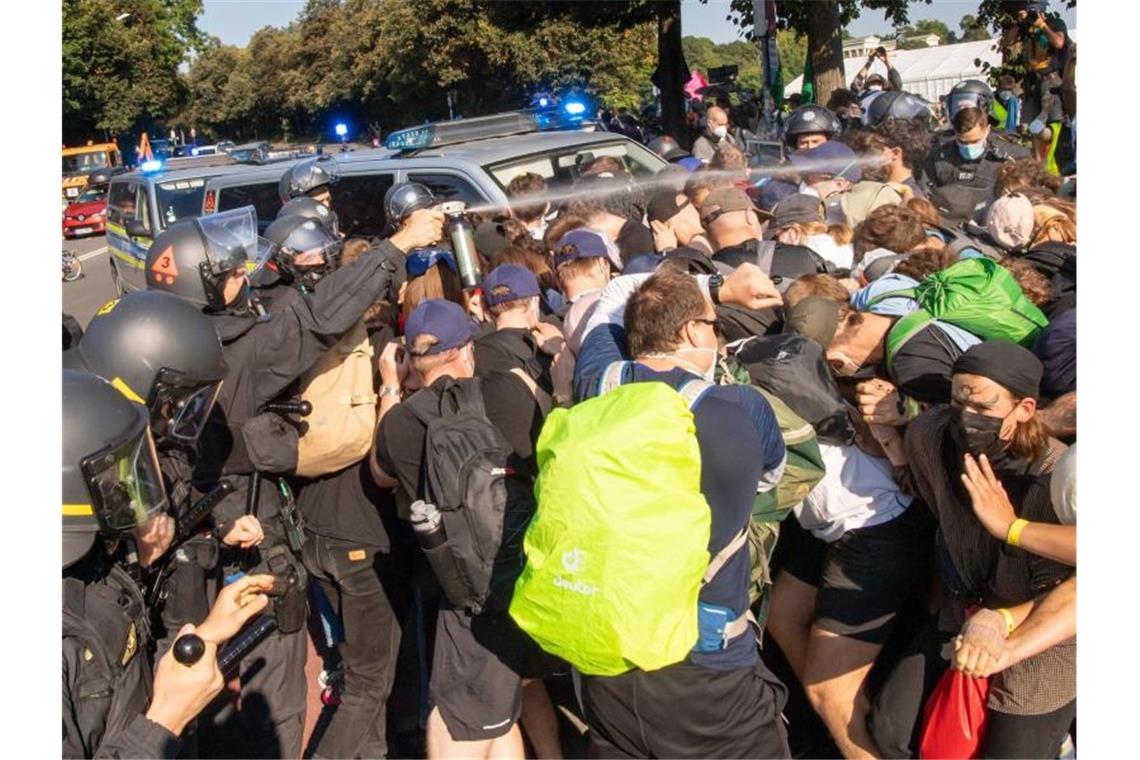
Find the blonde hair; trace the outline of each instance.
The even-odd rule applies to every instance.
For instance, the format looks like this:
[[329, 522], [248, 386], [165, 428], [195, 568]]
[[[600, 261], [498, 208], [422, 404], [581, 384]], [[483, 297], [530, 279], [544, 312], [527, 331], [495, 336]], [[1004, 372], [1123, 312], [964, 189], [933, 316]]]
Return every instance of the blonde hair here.
[[1033, 205], [1034, 219], [1034, 228], [1029, 248], [1048, 241], [1055, 241], [1072, 244], [1076, 244], [1076, 207], [1072, 202], [1056, 198], [1046, 200]]
[[424, 275], [408, 280], [401, 306], [401, 314], [406, 319], [422, 301], [430, 299], [446, 299], [464, 307], [462, 284], [458, 275], [446, 264], [438, 263], [428, 268]]
[[846, 224], [837, 224], [829, 225], [825, 222], [819, 221], [802, 223], [791, 223], [781, 230], [796, 230], [799, 234], [801, 239], [808, 236], [825, 234], [830, 235], [836, 244], [841, 246], [850, 243], [854, 237], [854, 230]]

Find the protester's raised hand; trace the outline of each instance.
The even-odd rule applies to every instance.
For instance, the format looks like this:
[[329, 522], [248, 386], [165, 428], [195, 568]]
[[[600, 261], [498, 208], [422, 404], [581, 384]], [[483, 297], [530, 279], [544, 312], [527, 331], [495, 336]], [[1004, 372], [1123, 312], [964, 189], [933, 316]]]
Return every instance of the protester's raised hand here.
[[385, 346], [378, 360], [378, 366], [382, 385], [391, 388], [404, 388], [410, 369], [410, 361], [405, 346], [396, 341], [390, 341]]
[[964, 457], [964, 472], [960, 477], [970, 497], [973, 510], [976, 516], [988, 532], [994, 537], [1004, 541], [1012, 524], [1017, 518], [1013, 507], [1001, 483], [993, 472], [987, 457], [983, 454], [977, 462], [969, 452]]
[[443, 212], [433, 209], [419, 209], [412, 212], [402, 225], [399, 231], [390, 237], [390, 241], [398, 248], [407, 253], [415, 249], [435, 244], [442, 238], [445, 219]]
[[900, 397], [897, 387], [893, 384], [885, 380], [877, 378], [858, 383], [856, 387], [856, 402], [860, 412], [868, 422], [882, 425], [899, 426], [906, 424], [907, 420], [905, 413], [899, 410]]
[[561, 330], [556, 326], [549, 323], [538, 322], [532, 330], [541, 351], [549, 356], [553, 356], [559, 353], [565, 344], [565, 339]]
[[755, 264], [743, 263], [726, 277], [719, 293], [720, 302], [728, 304], [732, 304], [751, 309], [762, 309], [782, 306], [783, 300], [772, 280]]
[[265, 609], [269, 601], [266, 593], [273, 589], [274, 576], [266, 574], [259, 575], [246, 575], [221, 589], [207, 617], [198, 628], [197, 634], [205, 641], [220, 645], [237, 633], [253, 617]]
[[652, 220], [650, 223], [654, 240], [654, 247], [657, 252], [661, 252], [674, 249], [678, 246], [678, 239], [674, 231], [670, 226], [659, 220]]

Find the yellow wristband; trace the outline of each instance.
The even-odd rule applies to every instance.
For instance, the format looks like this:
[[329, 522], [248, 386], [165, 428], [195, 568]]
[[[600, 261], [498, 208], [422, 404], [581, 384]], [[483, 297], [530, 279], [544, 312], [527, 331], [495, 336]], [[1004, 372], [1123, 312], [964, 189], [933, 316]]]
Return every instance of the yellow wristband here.
[[1012, 523], [1007, 534], [1006, 543], [1017, 548], [1019, 545], [1021, 533], [1025, 527], [1029, 524], [1028, 520], [1019, 518]]
[[995, 610], [999, 615], [1000, 613], [1005, 620], [1007, 628], [1006, 635], [1007, 637], [1012, 634], [1016, 626], [1015, 620], [1011, 612], [1006, 608], [999, 608]]

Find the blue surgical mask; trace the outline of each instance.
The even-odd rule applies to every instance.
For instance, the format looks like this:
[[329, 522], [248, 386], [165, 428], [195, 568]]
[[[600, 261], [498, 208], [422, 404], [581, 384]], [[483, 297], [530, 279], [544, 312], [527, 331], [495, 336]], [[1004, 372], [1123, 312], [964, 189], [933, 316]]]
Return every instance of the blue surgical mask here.
[[969, 144], [965, 144], [958, 142], [958, 149], [963, 158], [973, 161], [981, 159], [985, 152], [986, 148], [985, 142], [981, 142]]

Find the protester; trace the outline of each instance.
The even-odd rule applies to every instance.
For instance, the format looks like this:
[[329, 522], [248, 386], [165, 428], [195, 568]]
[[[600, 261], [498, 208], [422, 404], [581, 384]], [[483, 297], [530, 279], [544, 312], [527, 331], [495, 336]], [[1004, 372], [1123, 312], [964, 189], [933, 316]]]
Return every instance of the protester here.
[[[550, 203], [540, 198], [547, 190], [546, 182], [542, 176], [532, 173], [523, 173], [512, 179], [507, 188], [507, 194], [512, 203], [511, 210], [515, 217], [525, 225], [531, 236], [538, 240], [542, 239], [547, 223], [546, 215], [550, 210]], [[528, 196], [537, 196], [539, 200], [527, 203]]]

